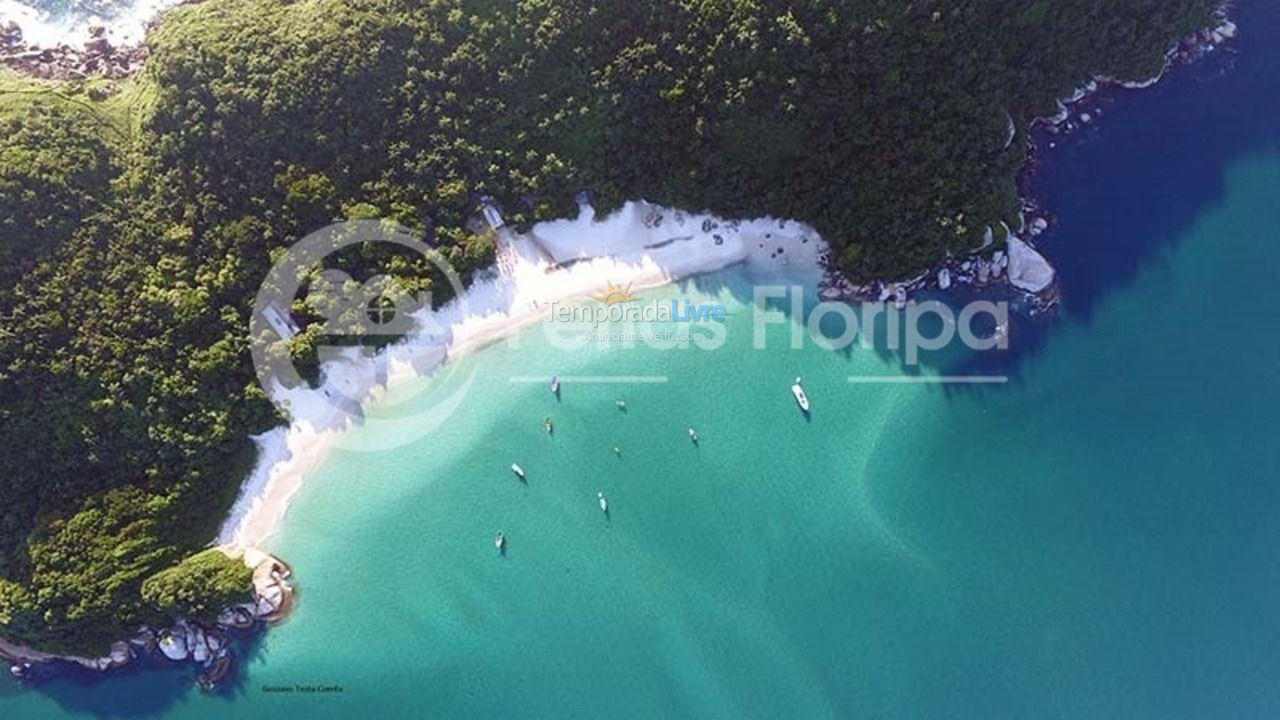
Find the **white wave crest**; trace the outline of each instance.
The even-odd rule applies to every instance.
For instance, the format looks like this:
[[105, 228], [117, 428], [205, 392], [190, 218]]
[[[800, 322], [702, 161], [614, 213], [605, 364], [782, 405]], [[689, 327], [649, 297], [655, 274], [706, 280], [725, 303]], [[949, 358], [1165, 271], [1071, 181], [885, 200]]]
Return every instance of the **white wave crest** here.
[[46, 0], [33, 0], [28, 4], [14, 0], [0, 0], [0, 24], [14, 22], [22, 29], [24, 40], [30, 46], [53, 47], [63, 44], [78, 46], [89, 37], [89, 28], [99, 26], [106, 28], [108, 37], [114, 45], [132, 45], [140, 43], [144, 37], [148, 23], [162, 10], [177, 4], [182, 0], [137, 0], [122, 2], [71, 3]]

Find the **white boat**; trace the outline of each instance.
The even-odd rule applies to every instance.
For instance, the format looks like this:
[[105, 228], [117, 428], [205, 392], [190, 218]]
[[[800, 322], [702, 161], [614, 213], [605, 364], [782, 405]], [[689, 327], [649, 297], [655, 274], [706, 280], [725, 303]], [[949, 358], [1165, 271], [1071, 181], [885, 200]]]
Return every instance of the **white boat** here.
[[514, 474], [522, 480], [526, 478], [526, 474], [524, 470], [520, 465], [516, 463], [512, 463], [511, 468]]
[[696, 444], [700, 441], [700, 437], [693, 427], [689, 427], [688, 430], [689, 436], [692, 442]]
[[495, 548], [500, 551], [504, 549], [505, 545], [505, 537], [503, 532], [499, 531], [496, 535], [494, 540]]
[[608, 503], [605, 497], [602, 492], [598, 492], [598, 500], [600, 508], [604, 513], [608, 514]]
[[550, 389], [553, 394], [558, 394], [560, 385], [560, 381], [558, 376], [552, 376], [550, 383]]
[[547, 416], [544, 420], [543, 426], [545, 431], [549, 434], [553, 434], [554, 428], [551, 418]]
[[810, 411], [810, 403], [806, 393], [801, 383], [801, 378], [797, 377], [794, 384], [791, 386], [791, 390], [800, 408], [806, 413]]
[[625, 401], [619, 399], [615, 401], [616, 407], [620, 410], [624, 411], [627, 409], [627, 405]]

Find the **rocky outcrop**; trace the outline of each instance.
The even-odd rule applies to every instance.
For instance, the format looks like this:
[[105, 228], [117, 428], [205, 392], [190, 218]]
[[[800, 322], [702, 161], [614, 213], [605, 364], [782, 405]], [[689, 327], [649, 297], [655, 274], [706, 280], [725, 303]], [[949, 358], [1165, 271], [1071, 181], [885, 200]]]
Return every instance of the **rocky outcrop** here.
[[22, 74], [44, 79], [62, 80], [79, 79], [97, 76], [112, 79], [123, 78], [139, 71], [147, 55], [145, 47], [115, 48], [105, 35], [105, 28], [97, 27], [91, 29], [89, 39], [79, 48], [64, 44], [48, 48], [26, 45], [20, 26], [11, 22], [0, 26], [0, 63]]
[[247, 566], [253, 568], [253, 601], [226, 608], [218, 614], [216, 627], [208, 627], [190, 620], [180, 620], [172, 627], [160, 633], [158, 651], [170, 661], [195, 663], [204, 669], [199, 678], [199, 685], [206, 690], [213, 689], [222, 678], [229, 674], [233, 661], [228, 633], [248, 631], [263, 622], [275, 622], [286, 616], [291, 609], [292, 589], [288, 582], [291, 572], [285, 564], [272, 556], [255, 550], [228, 549], [223, 550], [233, 557], [240, 557]]
[[240, 605], [225, 609], [218, 617], [217, 620], [219, 627], [231, 630], [242, 630], [250, 628], [254, 625], [256, 618], [252, 611], [252, 606]]
[[187, 644], [185, 627], [180, 624], [172, 630], [163, 633], [159, 642], [159, 649], [166, 658], [173, 661], [184, 661], [191, 655]]
[[189, 619], [178, 620], [172, 627], [158, 631], [143, 626], [132, 640], [113, 643], [107, 655], [97, 658], [55, 655], [13, 645], [0, 639], [0, 656], [11, 661], [10, 672], [17, 679], [30, 679], [36, 666], [53, 668], [54, 661], [70, 662], [92, 671], [108, 671], [124, 666], [140, 655], [157, 655], [171, 662], [199, 664], [204, 669], [198, 682], [202, 688], [211, 689], [229, 673], [233, 663], [230, 633], [251, 631], [265, 622], [274, 622], [284, 618], [292, 608], [293, 589], [288, 581], [291, 572], [286, 564], [271, 556], [255, 550], [223, 550], [230, 555], [241, 558], [253, 571], [253, 601], [224, 609], [218, 616], [216, 626], [210, 627]]
[[277, 559], [260, 553], [262, 559], [256, 558], [252, 551], [246, 551], [245, 556], [246, 563], [254, 567], [253, 585], [256, 599], [251, 608], [252, 615], [268, 623], [282, 620], [292, 610], [292, 588], [288, 581], [292, 571], [286, 565]]
[[9, 21], [5, 23], [0, 23], [0, 52], [18, 48], [24, 46], [24, 39], [22, 30], [14, 21]]
[[[823, 257], [828, 272], [819, 290], [821, 300], [849, 300], [884, 303], [891, 299], [901, 308], [905, 301], [904, 295], [932, 288], [948, 291], [959, 286], [981, 287], [1003, 282], [1029, 295], [1033, 314], [1051, 309], [1060, 301], [1053, 268], [1024, 238], [1036, 238], [1048, 229], [1049, 221], [1041, 215], [1025, 185], [1035, 170], [1034, 145], [1029, 168], [1019, 179], [1019, 190], [1023, 197], [1024, 214], [1032, 219], [1021, 224], [1016, 233], [1004, 227], [1008, 243], [1007, 255], [999, 250], [983, 258], [995, 237], [989, 226], [981, 244], [962, 261], [948, 260], [933, 268], [924, 279], [918, 278], [907, 282], [875, 281], [856, 286], [843, 276], [829, 255]], [[1105, 113], [1095, 98], [1100, 88], [1111, 85], [1133, 88], [1147, 87], [1157, 82], [1170, 67], [1195, 60], [1227, 43], [1238, 35], [1239, 29], [1226, 15], [1226, 6], [1216, 14], [1216, 26], [1201, 30], [1185, 38], [1167, 52], [1165, 67], [1156, 77], [1141, 82], [1127, 82], [1100, 76], [1080, 87], [1069, 97], [1059, 101], [1057, 115], [1033, 119], [1032, 125], [1045, 125], [1050, 134], [1067, 134], [1092, 124]], [[1050, 138], [1047, 147], [1054, 148], [1057, 143]]]
[[[851, 284], [837, 269], [829, 265], [827, 275], [818, 294], [822, 300], [853, 300], [863, 302], [892, 303], [901, 310], [912, 296], [922, 291], [933, 289], [948, 291], [962, 287], [981, 289], [1008, 283], [1021, 290], [1035, 294], [1042, 291], [1032, 291], [1012, 281], [1009, 271], [1010, 257], [1005, 250], [995, 250], [988, 255], [980, 254], [944, 262], [931, 271], [904, 282], [872, 282], [862, 286]], [[1053, 304], [1047, 299], [1036, 298], [1036, 305], [1046, 307]], [[1047, 228], [1047, 221], [1038, 218], [1034, 227]], [[1009, 239], [1017, 239], [1010, 233]]]
[[1045, 291], [1052, 285], [1055, 273], [1051, 265], [1031, 246], [1014, 236], [1008, 238], [1008, 274], [1010, 283], [1019, 289], [1032, 293], [1039, 293]]
[[0, 656], [12, 662], [10, 671], [13, 676], [19, 678], [26, 677], [35, 666], [60, 661], [74, 664], [91, 671], [106, 671], [121, 667], [129, 663], [134, 657], [134, 650], [129, 642], [122, 641], [111, 644], [107, 655], [95, 658], [66, 655], [57, 655], [12, 644], [0, 639]]
[[[1076, 91], [1073, 95], [1058, 102], [1058, 111], [1055, 115], [1036, 119], [1034, 123], [1046, 125], [1051, 133], [1070, 134], [1088, 125], [1102, 115], [1103, 109], [1092, 100], [1101, 86], [1113, 85], [1128, 89], [1145, 89], [1158, 83], [1171, 68], [1194, 61], [1226, 44], [1238, 35], [1238, 26], [1227, 17], [1228, 5], [1224, 4], [1215, 15], [1216, 27], [1202, 29], [1184, 38], [1166, 52], [1164, 65], [1157, 75], [1144, 80], [1121, 80], [1106, 76], [1099, 76]], [[1050, 148], [1055, 146], [1055, 142], [1049, 142]]]
[[1204, 31], [1201, 36], [1209, 43], [1215, 45], [1221, 44], [1236, 37], [1238, 33], [1238, 26], [1230, 20], [1223, 17], [1219, 26], [1211, 30]]

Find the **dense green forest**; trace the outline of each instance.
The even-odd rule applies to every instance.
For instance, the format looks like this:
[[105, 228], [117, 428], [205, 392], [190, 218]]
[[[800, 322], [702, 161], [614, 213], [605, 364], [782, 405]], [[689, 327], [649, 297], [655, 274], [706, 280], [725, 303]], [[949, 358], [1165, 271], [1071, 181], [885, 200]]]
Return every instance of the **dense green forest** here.
[[142, 583], [141, 592], [143, 600], [164, 612], [213, 624], [221, 610], [233, 604], [246, 602], [252, 599], [251, 587], [253, 571], [237, 558], [233, 558], [216, 549], [210, 549], [189, 557], [178, 564], [155, 574]]
[[[986, 228], [1018, 216], [1014, 181], [1023, 161], [1027, 122], [1095, 74], [1142, 80], [1161, 68], [1165, 47], [1209, 20], [1210, 0], [648, 0], [213, 0], [173, 10], [148, 39], [152, 54], [143, 73], [112, 94], [90, 81], [54, 87], [0, 76], [0, 491], [0, 636], [55, 651], [97, 652], [143, 623], [177, 613], [209, 613], [199, 587], [224, 600], [243, 579], [195, 554], [210, 541], [253, 457], [249, 436], [282, 421], [257, 387], [246, 347], [248, 315], [273, 253], [338, 218], [381, 216], [421, 229], [430, 217], [441, 248], [465, 274], [492, 261], [492, 246], [466, 229], [479, 195], [492, 195], [517, 224], [569, 214], [574, 192], [591, 187], [602, 211], [635, 197], [739, 218], [768, 214], [805, 220], [824, 234], [852, 279], [901, 278], [978, 245]], [[1010, 119], [1018, 138], [1006, 145]]]

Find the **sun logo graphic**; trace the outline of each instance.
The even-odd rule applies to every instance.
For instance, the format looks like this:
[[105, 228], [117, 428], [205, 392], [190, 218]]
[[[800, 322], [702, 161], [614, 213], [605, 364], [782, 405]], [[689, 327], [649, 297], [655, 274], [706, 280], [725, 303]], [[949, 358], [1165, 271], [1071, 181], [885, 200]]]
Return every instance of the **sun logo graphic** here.
[[638, 296], [632, 294], [631, 289], [633, 284], [629, 284], [624, 288], [620, 286], [616, 286], [611, 282], [607, 282], [606, 288], [599, 293], [590, 297], [606, 305], [633, 302], [639, 299]]

